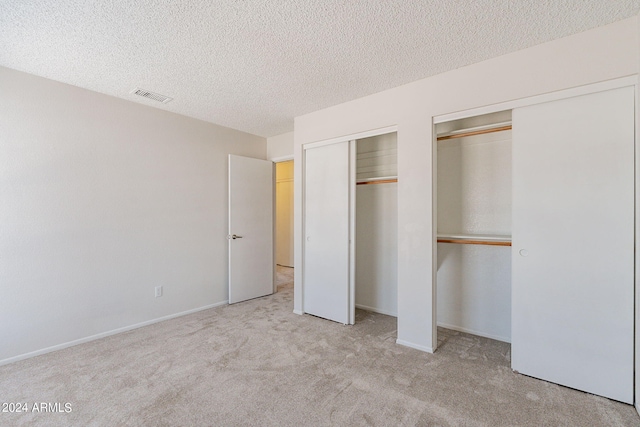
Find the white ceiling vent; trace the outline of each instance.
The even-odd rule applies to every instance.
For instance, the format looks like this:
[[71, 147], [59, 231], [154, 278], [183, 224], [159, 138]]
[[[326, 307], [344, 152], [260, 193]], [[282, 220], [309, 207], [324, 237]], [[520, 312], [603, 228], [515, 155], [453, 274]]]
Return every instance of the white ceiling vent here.
[[137, 95], [157, 101], [164, 103], [167, 103], [173, 99], [169, 97], [159, 94], [142, 89], [138, 88], [133, 89], [130, 93]]

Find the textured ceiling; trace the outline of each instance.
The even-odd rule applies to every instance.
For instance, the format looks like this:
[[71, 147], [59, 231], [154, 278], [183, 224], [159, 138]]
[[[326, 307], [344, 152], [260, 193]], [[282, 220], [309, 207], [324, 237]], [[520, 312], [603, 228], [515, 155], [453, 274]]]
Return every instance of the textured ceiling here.
[[[0, 65], [263, 136], [271, 136], [293, 130], [293, 117], [466, 65], [629, 17], [639, 13], [640, 0], [325, 0], [154, 0], [0, 0]], [[170, 103], [162, 104], [129, 94], [136, 86], [175, 98]]]

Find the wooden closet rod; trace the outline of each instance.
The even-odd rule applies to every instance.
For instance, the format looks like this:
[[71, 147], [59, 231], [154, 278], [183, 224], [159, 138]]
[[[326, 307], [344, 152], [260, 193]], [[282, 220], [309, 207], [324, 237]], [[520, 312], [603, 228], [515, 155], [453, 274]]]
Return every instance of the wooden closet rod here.
[[480, 240], [458, 239], [446, 239], [437, 239], [437, 243], [442, 243], [465, 244], [482, 245], [503, 246], [512, 246], [512, 243], [508, 241], [498, 241]]
[[513, 125], [506, 125], [492, 128], [473, 130], [467, 132], [454, 134], [445, 135], [437, 137], [437, 141], [441, 141], [471, 136], [490, 133], [511, 130]]
[[481, 245], [504, 246], [511, 246], [511, 236], [507, 235], [485, 235], [463, 234], [437, 234], [437, 242], [440, 243], [466, 244]]
[[363, 185], [378, 184], [393, 183], [397, 183], [398, 180], [396, 179], [385, 179], [383, 180], [379, 180], [365, 181], [357, 182], [356, 185]]

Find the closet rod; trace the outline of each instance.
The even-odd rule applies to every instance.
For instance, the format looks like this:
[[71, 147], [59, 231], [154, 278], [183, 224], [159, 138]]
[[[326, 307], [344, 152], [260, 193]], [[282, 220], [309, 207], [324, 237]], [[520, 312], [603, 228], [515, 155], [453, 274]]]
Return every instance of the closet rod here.
[[479, 240], [459, 239], [437, 239], [437, 243], [442, 243], [465, 244], [484, 245], [501, 246], [510, 246], [513, 244], [508, 241]]
[[494, 127], [485, 129], [471, 130], [467, 132], [452, 134], [445, 135], [437, 137], [437, 141], [442, 141], [447, 140], [464, 137], [473, 136], [477, 135], [490, 133], [511, 130], [513, 125], [506, 125], [504, 126]]
[[357, 182], [356, 185], [363, 185], [378, 184], [393, 183], [397, 183], [398, 180], [396, 179], [382, 179], [384, 180], [379, 180], [363, 181]]

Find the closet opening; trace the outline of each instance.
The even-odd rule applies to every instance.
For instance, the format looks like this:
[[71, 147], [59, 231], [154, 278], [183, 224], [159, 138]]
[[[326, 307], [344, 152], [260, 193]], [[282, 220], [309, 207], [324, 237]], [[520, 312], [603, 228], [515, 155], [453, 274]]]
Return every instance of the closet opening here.
[[394, 132], [356, 140], [355, 197], [355, 308], [397, 317], [397, 136]]
[[[512, 149], [511, 110], [435, 124], [437, 152], [437, 197], [437, 303], [436, 310], [438, 327], [485, 337], [504, 342], [511, 343], [511, 216]], [[445, 337], [449, 332], [440, 330]]]

